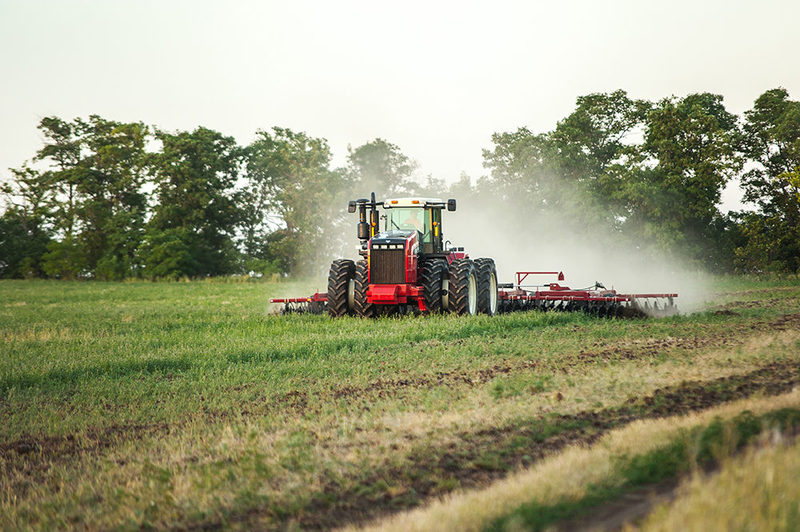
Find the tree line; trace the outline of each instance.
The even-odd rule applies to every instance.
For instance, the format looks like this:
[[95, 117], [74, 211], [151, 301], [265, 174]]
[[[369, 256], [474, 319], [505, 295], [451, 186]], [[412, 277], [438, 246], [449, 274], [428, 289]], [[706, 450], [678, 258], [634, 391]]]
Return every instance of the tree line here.
[[[715, 272], [797, 272], [800, 267], [800, 105], [782, 88], [765, 91], [741, 117], [726, 111], [721, 95], [705, 93], [665, 98], [656, 102], [633, 99], [623, 90], [578, 97], [575, 109], [549, 132], [535, 133], [526, 128], [493, 134], [483, 157], [487, 175], [450, 184], [433, 177], [419, 178], [417, 165], [395, 145], [380, 138], [348, 150], [347, 165], [335, 169], [327, 140], [280, 127], [257, 131], [254, 142], [242, 147], [233, 138], [207, 128], [169, 132], [141, 123], [116, 122], [95, 115], [70, 121], [48, 116], [37, 124], [44, 143], [29, 162], [3, 176], [0, 224], [0, 277], [9, 278], [173, 279], [249, 272], [310, 274], [353, 238], [342, 207], [355, 193], [451, 195], [469, 203], [496, 204], [569, 218], [575, 226], [602, 227], [626, 242], [645, 243], [655, 251], [677, 254]], [[719, 208], [721, 191], [736, 178], [753, 209], [723, 213]]]

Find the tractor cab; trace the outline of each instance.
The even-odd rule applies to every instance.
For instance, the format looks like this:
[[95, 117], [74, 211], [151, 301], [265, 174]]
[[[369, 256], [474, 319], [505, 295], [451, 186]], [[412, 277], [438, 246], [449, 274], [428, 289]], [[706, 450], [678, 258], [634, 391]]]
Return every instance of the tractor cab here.
[[[384, 228], [385, 232], [402, 231], [417, 231], [422, 253], [426, 254], [443, 253], [443, 242], [441, 222], [441, 212], [445, 207], [449, 207], [450, 203], [437, 198], [399, 198], [384, 201], [383, 206], [386, 212], [382, 217], [384, 221]], [[455, 207], [455, 200], [450, 200], [453, 206], [452, 211]]]
[[[416, 240], [420, 245], [419, 249], [422, 254], [429, 255], [445, 253], [441, 225], [442, 210], [456, 211], [456, 199], [443, 200], [436, 198], [401, 198], [376, 201], [374, 192], [370, 199], [362, 199], [350, 201], [347, 208], [350, 213], [359, 212], [359, 222], [357, 226], [358, 238], [361, 242], [361, 255], [366, 257], [368, 243], [373, 237], [386, 238], [406, 238], [417, 232]], [[379, 214], [378, 207], [383, 207], [385, 214]], [[385, 223], [380, 224], [381, 218]]]

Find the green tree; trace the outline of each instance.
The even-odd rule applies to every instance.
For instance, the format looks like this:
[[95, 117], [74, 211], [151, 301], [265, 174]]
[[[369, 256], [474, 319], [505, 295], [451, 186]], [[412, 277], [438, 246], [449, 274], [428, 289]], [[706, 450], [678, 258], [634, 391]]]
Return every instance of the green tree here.
[[233, 138], [200, 126], [192, 132], [169, 133], [158, 130], [156, 137], [162, 144], [161, 150], [150, 157], [149, 169], [155, 181], [157, 202], [147, 229], [146, 245], [141, 249], [145, 275], [152, 278], [161, 277], [216, 275], [230, 273], [236, 270], [238, 257], [234, 241], [237, 225], [242, 217], [237, 204], [238, 198], [235, 187], [244, 154]]
[[577, 101], [576, 109], [566, 118], [558, 123], [556, 128], [550, 136], [558, 151], [561, 174], [575, 181], [599, 180], [611, 165], [624, 163], [624, 157], [634, 154], [637, 146], [631, 141], [631, 134], [638, 129], [643, 130], [648, 113], [653, 105], [643, 100], [632, 100], [623, 89], [611, 93], [597, 93], [579, 97]]
[[718, 208], [722, 189], [741, 167], [742, 161], [738, 151], [740, 135], [736, 116], [726, 110], [719, 95], [703, 93], [689, 95], [681, 99], [669, 98], [663, 100], [649, 113], [641, 158], [637, 165], [622, 174], [620, 194], [627, 205], [625, 229], [632, 234], [639, 233], [646, 238], [657, 241], [663, 248], [675, 250], [716, 267], [725, 267], [729, 262], [731, 250], [725, 250], [719, 255], [719, 242], [728, 238], [719, 232], [729, 225], [721, 218]]
[[79, 200], [75, 179], [73, 174], [81, 160], [81, 154], [84, 142], [79, 132], [80, 121], [68, 122], [56, 117], [44, 117], [37, 126], [45, 141], [44, 145], [36, 154], [35, 161], [49, 163], [48, 180], [52, 185], [56, 195], [52, 198], [55, 229], [67, 238], [74, 236], [76, 224], [76, 204]]
[[757, 98], [752, 109], [745, 113], [745, 152], [753, 167], [743, 175], [742, 180], [745, 200], [757, 205], [757, 212], [743, 215], [742, 224], [748, 238], [746, 244], [737, 249], [738, 265], [740, 269], [752, 271], [777, 270], [800, 271], [800, 201], [798, 197], [800, 166], [800, 102], [790, 100], [787, 90], [779, 88], [767, 91]]
[[176, 227], [159, 230], [151, 228], [146, 234], [140, 252], [145, 259], [144, 275], [151, 279], [161, 279], [174, 280], [182, 276], [193, 275], [199, 272], [202, 268], [193, 255], [193, 250], [189, 247], [195, 240], [190, 228], [183, 227]]
[[77, 172], [84, 148], [84, 140], [81, 136], [81, 121], [68, 122], [55, 116], [43, 118], [37, 126], [44, 138], [44, 146], [37, 152], [35, 160], [48, 164], [47, 180], [52, 186], [54, 193], [51, 199], [54, 230], [58, 238], [48, 243], [46, 252], [42, 258], [42, 270], [46, 275], [58, 278], [71, 279], [86, 271], [88, 266], [83, 244], [76, 235], [81, 226], [78, 216], [78, 208], [83, 198], [77, 184]]
[[[349, 181], [342, 173], [330, 169], [331, 152], [325, 139], [310, 137], [306, 133], [275, 127], [270, 131], [258, 130], [256, 140], [248, 147], [247, 174], [249, 182], [248, 195], [252, 202], [249, 211], [252, 215], [245, 232], [253, 236], [245, 245], [250, 255], [262, 259], [277, 260], [292, 273], [311, 273], [324, 267], [343, 239], [342, 212]], [[278, 232], [275, 238], [266, 238], [271, 232]]]
[[0, 192], [3, 196], [5, 205], [4, 211], [0, 219], [0, 277], [37, 277], [42, 275], [42, 257], [46, 252], [52, 233], [49, 222], [53, 191], [46, 175], [26, 165], [19, 169], [11, 169], [12, 177], [10, 181], [0, 185]]
[[542, 134], [534, 134], [525, 127], [513, 132], [492, 135], [493, 149], [484, 151], [484, 165], [491, 170], [492, 181], [498, 186], [505, 200], [520, 198], [539, 209], [562, 211], [566, 207], [573, 214], [583, 218], [589, 212], [603, 215], [607, 222], [613, 222], [615, 213], [609, 209], [616, 204], [621, 170], [628, 167], [637, 154], [637, 146], [629, 139], [634, 131], [643, 129], [646, 116], [651, 106], [648, 102], [630, 99], [625, 91], [619, 90], [612, 93], [599, 93], [578, 97], [575, 111], [558, 123], [554, 131]]
[[645, 129], [647, 117], [653, 105], [648, 101], [631, 99], [623, 89], [609, 93], [596, 93], [578, 97], [575, 110], [565, 119], [559, 122], [549, 138], [557, 153], [555, 164], [558, 174], [568, 182], [581, 184], [579, 188], [567, 187], [580, 192], [584, 198], [583, 207], [589, 207], [602, 218], [604, 223], [614, 227], [629, 214], [620, 193], [630, 176], [630, 171], [641, 159], [641, 145], [636, 142]]
[[73, 173], [78, 190], [84, 198], [78, 210], [82, 223], [81, 240], [84, 244], [89, 267], [100, 279], [122, 279], [136, 274], [138, 269], [136, 253], [142, 238], [147, 199], [142, 190], [146, 175], [145, 145], [149, 131], [143, 123], [120, 123], [92, 115], [87, 122], [79, 122], [86, 149], [86, 153]]
[[47, 253], [43, 254], [42, 265], [42, 269], [47, 276], [59, 279], [73, 279], [87, 276], [90, 272], [84, 246], [82, 242], [76, 237], [65, 236], [60, 240], [52, 240], [47, 247]]
[[558, 189], [559, 178], [555, 161], [557, 151], [551, 142], [548, 134], [534, 134], [528, 128], [522, 127], [513, 132], [495, 133], [491, 138], [493, 145], [492, 150], [483, 150], [484, 165], [490, 172], [492, 181], [500, 198], [506, 201], [511, 201], [516, 198], [536, 208], [543, 208], [556, 202], [560, 195]]
[[348, 147], [348, 171], [358, 193], [365, 194], [373, 192], [380, 198], [406, 192], [410, 185], [410, 179], [417, 166], [414, 162], [404, 155], [398, 146], [380, 138], [377, 138], [356, 148]]
[[[492, 134], [493, 148], [483, 152], [484, 166], [490, 170], [489, 180], [479, 180], [477, 185], [482, 198], [493, 203], [495, 209], [528, 212], [539, 225], [545, 224], [563, 228], [565, 223], [570, 223], [577, 231], [580, 227], [605, 225], [610, 218], [606, 209], [599, 208], [593, 196], [592, 181], [589, 175], [582, 177], [579, 171], [571, 167], [564, 154], [573, 148], [565, 144], [562, 139], [555, 140], [553, 132], [535, 134], [523, 127], [513, 132]], [[492, 197], [486, 197], [488, 191]]]
[[120, 279], [137, 273], [136, 250], [141, 240], [146, 208], [146, 197], [142, 190], [145, 179], [145, 147], [148, 137], [148, 128], [140, 123], [122, 123], [91, 115], [88, 120], [76, 119], [71, 122], [66, 122], [56, 117], [47, 117], [40, 122], [39, 127], [45, 138], [45, 146], [37, 152], [37, 160], [49, 164], [46, 175], [54, 190], [54, 225], [62, 240], [51, 244], [49, 252], [44, 259], [47, 271], [52, 275], [63, 277], [73, 277], [81, 273], [93, 274], [102, 279]]

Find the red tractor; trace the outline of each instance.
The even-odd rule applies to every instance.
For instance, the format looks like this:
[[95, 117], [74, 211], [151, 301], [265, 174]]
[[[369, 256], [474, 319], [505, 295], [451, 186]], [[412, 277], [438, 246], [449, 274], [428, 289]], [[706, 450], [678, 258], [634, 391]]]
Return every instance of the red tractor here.
[[[368, 317], [410, 312], [435, 313], [448, 311], [461, 315], [535, 310], [540, 311], [580, 311], [603, 317], [669, 316], [678, 313], [674, 303], [677, 293], [620, 293], [597, 282], [591, 287], [575, 289], [559, 284], [565, 279], [561, 271], [518, 271], [514, 283], [498, 284], [494, 260], [490, 258], [470, 259], [461, 247], [451, 247], [442, 234], [442, 210], [456, 211], [456, 199], [402, 198], [377, 202], [373, 192], [370, 199], [349, 201], [348, 212], [359, 214], [358, 231], [361, 260], [338, 259], [333, 261], [329, 270], [327, 292], [299, 298], [272, 298], [270, 302], [284, 305], [283, 313], [301, 312], [322, 313], [326, 310], [334, 317], [353, 315]], [[556, 276], [555, 281], [538, 284], [523, 284], [530, 276]]]
[[[492, 258], [470, 259], [462, 248], [450, 247], [449, 241], [444, 241], [442, 230], [442, 210], [456, 211], [456, 199], [402, 198], [377, 202], [373, 192], [370, 199], [361, 199], [349, 202], [348, 211], [352, 213], [358, 211], [359, 221], [357, 225], [361, 259], [356, 262], [348, 259], [337, 259], [332, 262], [328, 276], [327, 307], [331, 316], [357, 315], [367, 317], [392, 314], [398, 312], [427, 312], [436, 313], [444, 311], [472, 315], [479, 313], [494, 315], [498, 308], [498, 285], [495, 264]], [[379, 229], [383, 220], [383, 230]]]

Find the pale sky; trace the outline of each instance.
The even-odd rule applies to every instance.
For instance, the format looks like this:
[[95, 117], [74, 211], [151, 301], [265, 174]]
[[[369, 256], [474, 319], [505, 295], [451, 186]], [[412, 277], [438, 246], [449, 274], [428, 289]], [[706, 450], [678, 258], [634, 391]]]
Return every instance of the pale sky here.
[[[121, 121], [142, 121], [169, 130], [207, 126], [249, 144], [256, 130], [279, 125], [329, 139], [337, 164], [344, 164], [348, 144], [356, 146], [380, 136], [420, 163], [422, 173], [454, 181], [462, 171], [475, 178], [483, 174], [481, 149], [490, 147], [490, 134], [526, 126], [536, 132], [548, 131], [573, 110], [576, 96], [625, 88], [631, 97], [652, 99], [703, 91], [723, 94], [728, 110], [741, 114], [763, 91], [780, 86], [800, 100], [800, 1], [634, 1], [460, 2], [151, 1], [70, 1], [0, 0], [0, 177], [32, 156], [42, 143], [35, 124], [44, 116], [55, 115], [67, 119], [94, 114]], [[734, 206], [736, 193], [729, 191], [724, 202]]]

